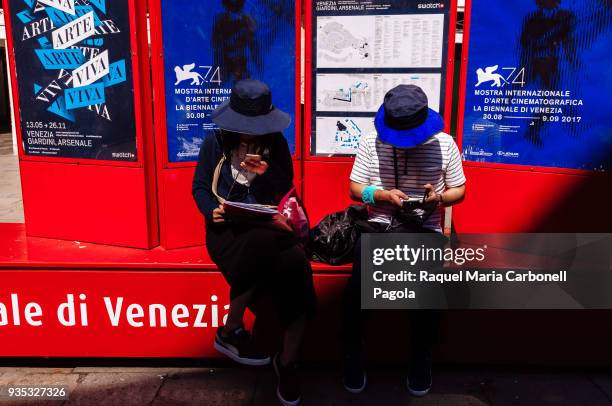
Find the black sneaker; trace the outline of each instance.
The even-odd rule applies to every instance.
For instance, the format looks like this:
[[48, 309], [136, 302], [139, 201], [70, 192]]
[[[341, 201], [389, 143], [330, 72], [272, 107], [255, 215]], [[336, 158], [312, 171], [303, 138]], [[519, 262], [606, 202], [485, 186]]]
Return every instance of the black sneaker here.
[[431, 359], [425, 359], [411, 365], [407, 380], [407, 387], [410, 394], [417, 397], [421, 397], [426, 395], [430, 392], [432, 385], [432, 374]]
[[345, 356], [344, 363], [344, 372], [343, 383], [346, 390], [352, 393], [360, 393], [365, 389], [367, 382], [367, 376], [363, 366], [362, 357], [356, 355]]
[[301, 400], [299, 386], [299, 380], [297, 374], [297, 369], [295, 363], [283, 367], [279, 359], [279, 354], [276, 354], [273, 361], [273, 365], [277, 378], [277, 397], [284, 406], [295, 406], [299, 405]]
[[270, 361], [270, 357], [257, 351], [253, 346], [251, 337], [249, 332], [240, 327], [230, 332], [228, 336], [222, 336], [223, 327], [218, 327], [214, 343], [214, 348], [238, 363], [253, 366], [269, 365]]

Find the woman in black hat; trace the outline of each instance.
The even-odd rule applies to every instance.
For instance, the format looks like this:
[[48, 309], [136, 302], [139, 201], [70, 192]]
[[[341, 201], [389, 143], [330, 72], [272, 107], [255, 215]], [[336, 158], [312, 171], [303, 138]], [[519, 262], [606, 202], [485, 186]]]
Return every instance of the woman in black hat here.
[[306, 316], [314, 311], [315, 299], [310, 262], [293, 234], [284, 227], [277, 225], [238, 221], [225, 213], [219, 199], [237, 202], [277, 205], [282, 197], [292, 189], [293, 167], [290, 151], [282, 132], [290, 123], [290, 117], [272, 105], [271, 92], [266, 84], [248, 79], [237, 82], [229, 99], [218, 107], [212, 114], [213, 122], [221, 129], [218, 133], [205, 139], [200, 151], [198, 163], [193, 181], [192, 194], [206, 221], [206, 242], [208, 251], [230, 286], [230, 308], [225, 326], [218, 328], [214, 345], [216, 349], [237, 362], [248, 365], [264, 365], [270, 363], [270, 357], [257, 351], [252, 344], [251, 336], [243, 327], [243, 317], [246, 307], [251, 307], [257, 295], [265, 291], [273, 298], [284, 332], [283, 351], [274, 357], [273, 364], [278, 377], [277, 395], [284, 405], [297, 405], [300, 399], [295, 367], [296, 356], [304, 330]]

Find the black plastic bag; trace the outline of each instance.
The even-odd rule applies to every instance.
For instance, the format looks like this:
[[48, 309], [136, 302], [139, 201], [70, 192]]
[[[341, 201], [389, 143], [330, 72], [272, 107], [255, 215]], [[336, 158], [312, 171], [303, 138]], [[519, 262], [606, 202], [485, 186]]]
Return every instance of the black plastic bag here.
[[368, 217], [367, 206], [355, 204], [342, 211], [330, 214], [321, 220], [315, 227], [310, 230], [309, 252], [312, 260], [318, 262], [323, 262], [332, 265], [340, 265], [352, 262], [355, 244], [359, 237], [361, 232], [359, 224], [367, 221]]

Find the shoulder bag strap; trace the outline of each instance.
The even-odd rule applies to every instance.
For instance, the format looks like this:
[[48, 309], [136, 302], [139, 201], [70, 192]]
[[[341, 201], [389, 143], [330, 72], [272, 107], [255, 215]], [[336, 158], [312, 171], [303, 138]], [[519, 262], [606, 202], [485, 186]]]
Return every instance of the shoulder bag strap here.
[[223, 154], [213, 173], [212, 188], [212, 192], [213, 194], [219, 202], [219, 203], [223, 204], [225, 201], [225, 199], [221, 197], [218, 193], [218, 185], [221, 171], [223, 164], [225, 161], [225, 155]]

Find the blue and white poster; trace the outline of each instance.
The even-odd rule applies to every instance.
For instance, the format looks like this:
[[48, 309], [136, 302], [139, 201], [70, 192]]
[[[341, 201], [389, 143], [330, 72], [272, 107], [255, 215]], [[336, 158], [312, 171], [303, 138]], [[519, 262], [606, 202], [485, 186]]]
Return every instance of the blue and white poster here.
[[129, 11], [127, 2], [112, 2], [105, 0], [10, 0], [11, 18], [19, 93], [21, 130], [25, 155], [37, 156], [124, 161], [137, 161], [135, 113], [131, 58]]
[[[270, 86], [274, 105], [289, 114], [295, 119], [295, 0], [162, 0], [162, 30], [163, 38], [168, 156], [170, 162], [196, 161], [204, 137], [211, 135], [216, 128], [210, 118], [212, 111], [228, 97], [235, 82], [247, 78], [262, 80]], [[285, 133], [291, 152], [295, 151], [295, 120]]]
[[604, 0], [473, 0], [472, 4], [463, 135], [463, 152], [465, 160], [470, 161], [602, 171], [610, 170], [612, 164], [612, 116], [609, 105], [612, 80], [612, 1]]

